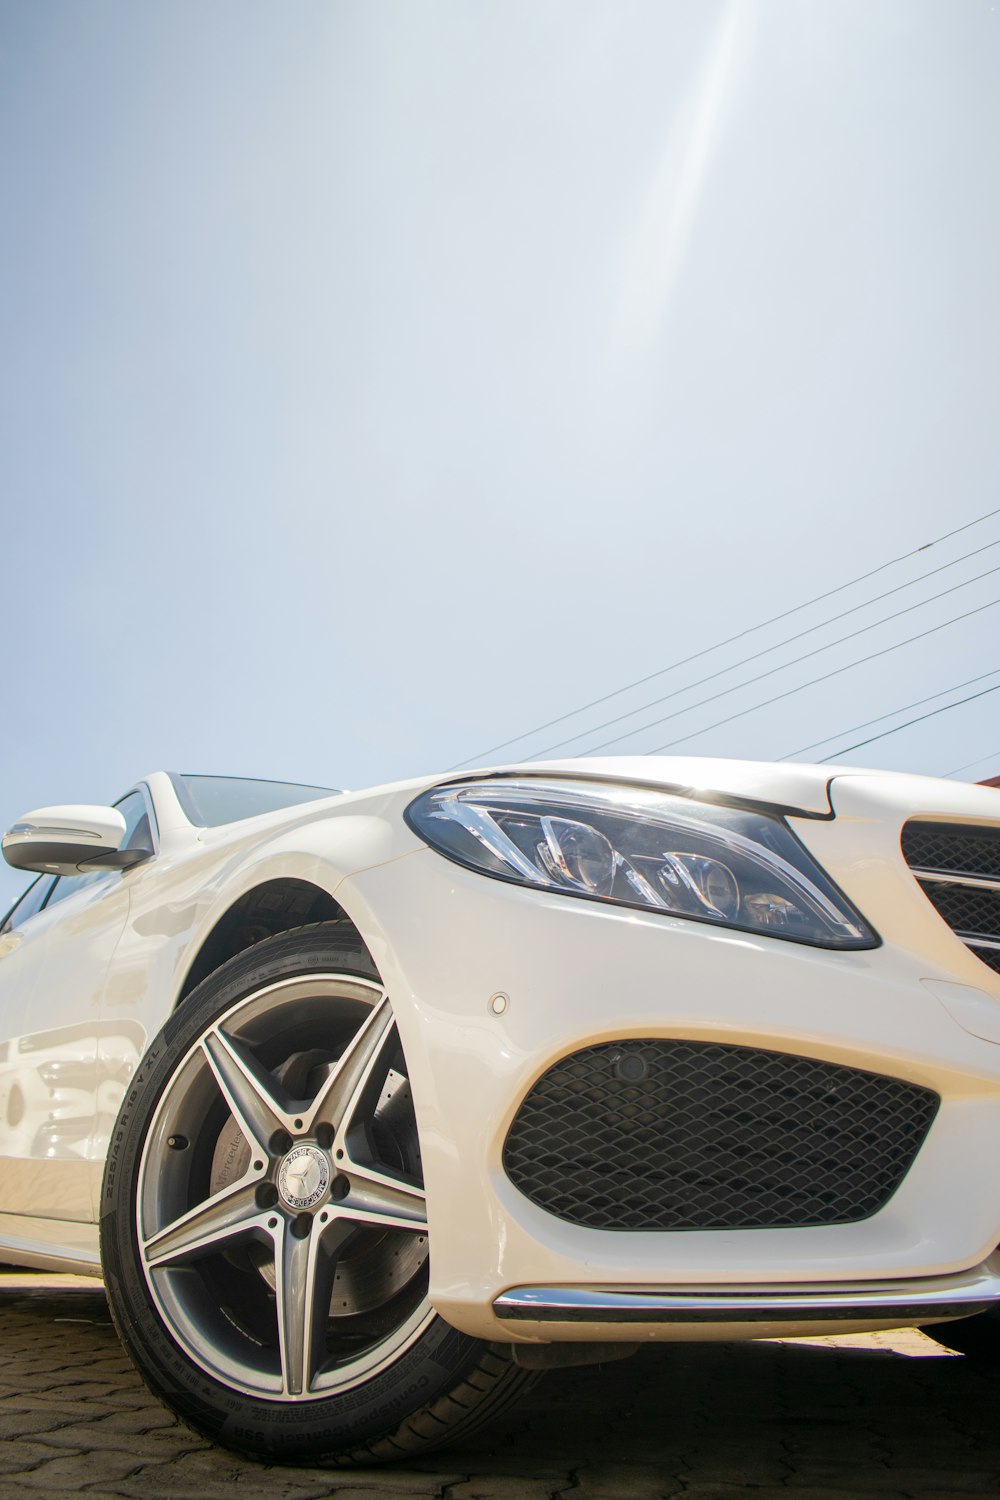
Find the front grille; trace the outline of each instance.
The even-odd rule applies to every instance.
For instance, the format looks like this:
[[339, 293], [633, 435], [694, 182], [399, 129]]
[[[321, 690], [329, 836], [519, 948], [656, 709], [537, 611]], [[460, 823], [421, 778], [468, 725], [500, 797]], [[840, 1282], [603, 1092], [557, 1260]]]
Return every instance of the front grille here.
[[995, 972], [1000, 973], [1000, 828], [912, 821], [904, 826], [901, 840], [904, 857], [929, 901], [975, 956]]
[[675, 1039], [643, 1039], [592, 1045], [556, 1063], [536, 1082], [521, 1105], [506, 1140], [502, 1161], [509, 1178], [531, 1201], [565, 1221], [592, 1228], [639, 1231], [803, 1227], [855, 1222], [878, 1212], [897, 1189], [919, 1150], [940, 1104], [937, 1093], [905, 1081], [823, 1061], [743, 1046]]
[[994, 828], [915, 821], [909, 821], [902, 830], [902, 847], [907, 864], [916, 869], [1000, 880], [1000, 827]]
[[954, 884], [935, 884], [929, 880], [920, 882], [940, 914], [954, 930], [964, 936], [1000, 939], [1000, 889], [994, 891]]

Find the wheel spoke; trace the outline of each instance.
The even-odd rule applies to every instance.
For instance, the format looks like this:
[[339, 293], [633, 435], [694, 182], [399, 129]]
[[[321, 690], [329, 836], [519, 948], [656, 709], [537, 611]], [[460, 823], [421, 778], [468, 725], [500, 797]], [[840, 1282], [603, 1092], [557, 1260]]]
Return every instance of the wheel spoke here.
[[208, 1253], [233, 1240], [260, 1230], [265, 1219], [256, 1205], [254, 1184], [242, 1180], [197, 1205], [145, 1241], [143, 1247], [146, 1263], [151, 1269], [182, 1263]]
[[307, 1114], [305, 1129], [311, 1132], [319, 1122], [328, 1123], [338, 1130], [348, 1128], [369, 1083], [387, 1047], [395, 1044], [394, 1020], [388, 997], [383, 994], [345, 1049], [330, 1076], [318, 1094]]
[[269, 1139], [278, 1128], [289, 1130], [290, 1116], [276, 1095], [274, 1082], [249, 1051], [239, 1042], [218, 1029], [206, 1034], [202, 1041], [202, 1046], [220, 1089], [248, 1142], [262, 1153], [266, 1152]]
[[284, 1219], [275, 1240], [276, 1295], [283, 1389], [288, 1395], [300, 1395], [308, 1390], [311, 1373], [312, 1347], [314, 1256], [311, 1252], [311, 1237], [297, 1238], [291, 1231], [291, 1224]]
[[426, 1229], [426, 1200], [423, 1188], [354, 1160], [345, 1155], [345, 1159], [337, 1164], [350, 1183], [349, 1196], [335, 1206], [344, 1217], [364, 1215], [363, 1222], [380, 1223], [384, 1228]]
[[284, 1220], [274, 1234], [275, 1282], [283, 1393], [292, 1396], [308, 1394], [322, 1346], [324, 1326], [329, 1315], [337, 1251], [353, 1232], [353, 1226], [331, 1221], [324, 1226], [314, 1221], [310, 1233], [300, 1238], [293, 1231], [293, 1221]]

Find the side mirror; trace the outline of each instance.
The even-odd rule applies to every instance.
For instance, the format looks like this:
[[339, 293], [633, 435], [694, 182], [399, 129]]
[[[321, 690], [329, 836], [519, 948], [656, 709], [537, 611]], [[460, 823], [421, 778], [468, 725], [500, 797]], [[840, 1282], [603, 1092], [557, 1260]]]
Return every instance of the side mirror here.
[[2, 838], [2, 852], [7, 863], [19, 870], [70, 876], [104, 868], [125, 869], [149, 857], [149, 851], [140, 849], [125, 850], [121, 849], [127, 826], [121, 813], [110, 807], [80, 805], [48, 807], [26, 814]]

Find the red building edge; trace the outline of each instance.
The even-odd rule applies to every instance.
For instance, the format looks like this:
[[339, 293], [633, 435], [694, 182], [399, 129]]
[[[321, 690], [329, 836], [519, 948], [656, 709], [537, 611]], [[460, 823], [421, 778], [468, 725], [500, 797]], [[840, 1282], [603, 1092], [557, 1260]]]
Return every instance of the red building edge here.
[[989, 786], [1000, 788], [1000, 776], [997, 776], [985, 779], [978, 784]]

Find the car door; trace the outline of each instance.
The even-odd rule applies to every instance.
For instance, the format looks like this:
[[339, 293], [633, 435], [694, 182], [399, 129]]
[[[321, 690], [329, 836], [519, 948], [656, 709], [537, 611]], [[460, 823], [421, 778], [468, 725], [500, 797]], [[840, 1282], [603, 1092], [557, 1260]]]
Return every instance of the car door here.
[[[40, 928], [36, 920], [55, 882], [52, 875], [38, 875], [0, 925], [0, 1158], [15, 1157], [26, 1150], [32, 1131], [29, 1107], [20, 1075], [18, 1041], [31, 1016], [40, 965], [40, 941], [44, 926]], [[3, 1191], [3, 1168], [0, 1162], [0, 1211], [6, 1206]]]
[[[11, 944], [5, 953], [0, 947], [0, 1015], [4, 1104], [0, 1108], [0, 1213], [88, 1222], [93, 1216], [104, 1156], [95, 1145], [107, 1054], [102, 1047], [102, 1002], [111, 960], [129, 913], [129, 888], [120, 871], [107, 870], [51, 880], [40, 905], [30, 912], [15, 907], [0, 939]], [[144, 790], [130, 793], [116, 805], [126, 819], [125, 847], [153, 847], [152, 812]]]

